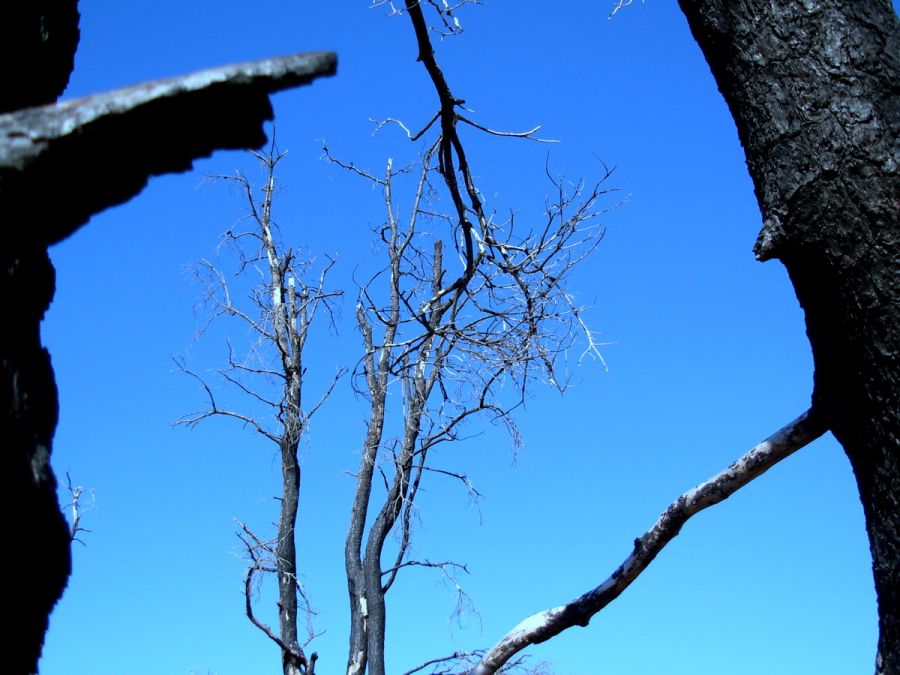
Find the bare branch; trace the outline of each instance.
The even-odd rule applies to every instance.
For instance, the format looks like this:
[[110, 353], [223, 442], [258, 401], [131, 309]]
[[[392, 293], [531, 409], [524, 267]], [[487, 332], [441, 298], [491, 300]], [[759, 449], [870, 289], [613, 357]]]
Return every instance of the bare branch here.
[[408, 567], [420, 567], [442, 569], [449, 568], [454, 568], [468, 574], [469, 571], [466, 565], [451, 561], [433, 562], [426, 559], [421, 561], [417, 560], [412, 560], [406, 561], [386, 570], [382, 570], [382, 575], [388, 575], [400, 569]]
[[473, 654], [470, 652], [464, 652], [458, 651], [446, 656], [428, 660], [420, 665], [405, 672], [403, 675], [411, 675], [428, 667], [452, 661], [459, 661]]
[[[81, 521], [85, 512], [94, 508], [96, 503], [93, 489], [84, 488], [83, 486], [73, 486], [70, 473], [67, 469], [66, 474], [66, 487], [71, 499], [70, 503], [64, 508], [68, 508], [71, 514], [70, 531], [70, 540], [86, 545], [84, 541], [77, 536], [80, 532], [91, 533], [91, 530], [81, 526]], [[89, 495], [91, 503], [86, 506], [82, 503], [85, 494]]]
[[505, 132], [492, 129], [479, 124], [461, 115], [457, 115], [458, 120], [487, 133], [495, 136], [502, 137], [521, 138], [531, 140], [542, 143], [557, 143], [560, 141], [553, 139], [543, 139], [533, 135], [542, 128], [540, 124], [531, 129], [523, 132]]
[[379, 121], [369, 119], [373, 122], [377, 125], [373, 131], [373, 136], [377, 133], [385, 126], [392, 123], [400, 127], [411, 141], [416, 141], [426, 133], [440, 117], [440, 112], [438, 112], [417, 132], [414, 135], [403, 122], [397, 119], [389, 117]]
[[337, 383], [347, 372], [346, 368], [341, 367], [335, 374], [331, 382], [315, 404], [310, 408], [309, 412], [305, 415], [306, 419], [310, 419], [330, 397], [333, 392], [334, 388]]
[[276, 568], [266, 562], [266, 559], [259, 555], [260, 549], [272, 555], [274, 551], [269, 544], [262, 542], [242, 521], [236, 521], [244, 534], [238, 533], [238, 537], [244, 545], [245, 549], [251, 562], [246, 573], [244, 586], [245, 606], [245, 612], [249, 620], [271, 640], [277, 644], [282, 651], [291, 653], [305, 664], [306, 659], [302, 652], [297, 652], [273, 632], [271, 628], [255, 616], [252, 605], [254, 579], [257, 573], [276, 573]]
[[216, 416], [221, 416], [235, 419], [250, 427], [276, 444], [280, 442], [279, 437], [267, 430], [255, 419], [246, 415], [218, 407], [211, 389], [205, 380], [195, 372], [187, 368], [183, 360], [177, 357], [172, 357], [175, 363], [182, 372], [198, 381], [206, 393], [209, 401], [209, 409], [185, 415], [174, 422], [173, 426], [185, 425], [191, 428], [195, 427], [203, 420]]
[[605, 581], [595, 588], [564, 605], [534, 614], [520, 623], [496, 643], [467, 674], [472, 675], [493, 675], [513, 656], [530, 645], [541, 643], [573, 626], [587, 626], [591, 618], [621, 594], [646, 568], [669, 542], [676, 537], [685, 523], [695, 514], [724, 500], [782, 460], [824, 434], [827, 429], [825, 422], [811, 409], [757, 445], [723, 471], [683, 494], [664, 511], [654, 525], [634, 542], [634, 550]]
[[374, 183], [381, 185], [385, 185], [385, 180], [376, 176], [368, 171], [358, 168], [352, 163], [346, 163], [334, 157], [330, 152], [327, 146], [323, 142], [322, 149], [324, 157], [329, 161], [344, 169], [352, 172]]

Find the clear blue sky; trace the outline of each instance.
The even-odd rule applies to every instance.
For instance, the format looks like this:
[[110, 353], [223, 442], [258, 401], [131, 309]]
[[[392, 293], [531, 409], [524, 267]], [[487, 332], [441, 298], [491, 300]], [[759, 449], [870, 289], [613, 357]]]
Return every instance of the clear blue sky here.
[[[733, 123], [675, 2], [636, 3], [609, 21], [609, 0], [557, 3], [494, 1], [461, 12], [465, 35], [438, 45], [438, 55], [453, 89], [487, 126], [515, 130], [542, 124], [544, 135], [563, 141], [549, 149], [553, 169], [573, 177], [598, 175], [597, 157], [617, 168], [612, 181], [628, 202], [604, 217], [608, 235], [590, 263], [573, 278], [572, 291], [593, 307], [589, 322], [603, 334], [608, 373], [595, 363], [580, 368], [566, 397], [536, 389], [519, 419], [526, 444], [515, 460], [506, 438], [492, 430], [441, 456], [440, 464], [468, 472], [485, 498], [475, 507], [456, 486], [433, 482], [425, 496], [414, 550], [418, 556], [466, 562], [472, 574], [460, 579], [479, 611], [454, 624], [452, 590], [427, 571], [412, 570], [389, 595], [388, 666], [395, 673], [455, 650], [487, 647], [526, 615], [566, 601], [604, 580], [667, 504], [808, 407], [812, 368], [802, 317], [785, 271], [777, 262], [756, 263], [750, 251], [761, 222]], [[59, 288], [42, 330], [56, 369], [62, 407], [53, 465], [95, 491], [97, 507], [86, 516], [86, 546], [74, 548], [74, 575], [52, 618], [42, 665], [44, 675], [248, 674], [280, 672], [278, 650], [244, 619], [235, 516], [263, 529], [275, 519], [279, 472], [272, 450], [224, 419], [191, 432], [170, 423], [204, 402], [192, 382], [172, 371], [171, 355], [186, 355], [197, 369], [211, 367], [223, 352], [217, 340], [194, 341], [196, 288], [182, 266], [210, 254], [220, 234], [243, 213], [243, 203], [225, 188], [203, 184], [204, 174], [256, 170], [244, 154], [231, 152], [198, 163], [194, 172], [154, 179], [138, 199], [95, 216], [87, 227], [52, 250]], [[848, 461], [830, 435], [801, 451], [725, 503], [693, 519], [633, 587], [591, 622], [531, 651], [561, 675], [870, 673], [877, 639], [875, 601], [862, 513]], [[280, 144], [291, 151], [281, 177], [287, 189], [277, 214], [292, 245], [340, 255], [335, 278], [349, 289], [339, 335], [313, 341], [312, 381], [358, 359], [349, 276], [370, 255], [369, 226], [381, 221], [379, 194], [321, 162], [319, 140], [325, 138], [334, 153], [379, 172], [387, 157], [410, 158], [417, 149], [396, 131], [373, 136], [371, 118], [397, 117], [416, 127], [435, 111], [435, 96], [420, 64], [408, 20], [358, 2], [243, 1], [141, 3], [81, 0], [82, 38], [67, 98], [216, 65], [311, 49], [338, 51], [339, 76], [274, 98]], [[299, 564], [325, 634], [315, 642], [321, 673], [339, 673], [346, 663], [347, 613], [341, 550], [366, 409], [345, 384], [315, 421], [305, 454]], [[542, 171], [548, 146], [468, 135], [465, 139], [482, 190], [498, 206], [537, 216], [547, 190]]]

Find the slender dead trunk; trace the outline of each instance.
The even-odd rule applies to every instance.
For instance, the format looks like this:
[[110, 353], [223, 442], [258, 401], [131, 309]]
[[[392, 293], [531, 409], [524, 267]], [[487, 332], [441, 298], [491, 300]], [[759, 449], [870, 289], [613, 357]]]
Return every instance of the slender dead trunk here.
[[815, 365], [813, 403], [849, 456], [856, 478], [867, 523], [878, 603], [880, 632], [876, 673], [900, 673], [900, 370], [900, 147], [900, 24], [889, 0], [787, 0], [775, 3], [761, 0], [680, 0], [681, 6], [734, 117], [762, 213], [763, 227], [754, 251], [760, 260], [777, 258], [786, 266], [804, 312]]
[[295, 533], [300, 491], [300, 470], [297, 453], [297, 443], [288, 438], [281, 449], [282, 461], [282, 476], [283, 480], [280, 518], [278, 528], [278, 543], [276, 547], [279, 596], [278, 604], [280, 637], [289, 649], [282, 651], [283, 675], [300, 675], [302, 663], [297, 655], [302, 654], [298, 639], [298, 618], [296, 550]]

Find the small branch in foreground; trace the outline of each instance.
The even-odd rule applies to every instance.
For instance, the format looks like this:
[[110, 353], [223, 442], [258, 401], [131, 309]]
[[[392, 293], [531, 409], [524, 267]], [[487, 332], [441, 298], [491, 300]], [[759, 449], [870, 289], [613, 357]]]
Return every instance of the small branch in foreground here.
[[634, 550], [607, 580], [592, 590], [564, 605], [537, 613], [525, 619], [496, 643], [466, 675], [493, 675], [512, 657], [526, 647], [543, 642], [573, 626], [587, 626], [591, 618], [621, 594], [646, 568], [669, 542], [676, 537], [685, 523], [695, 514], [726, 499], [779, 462], [824, 434], [828, 426], [814, 410], [810, 410], [770, 436], [741, 457], [725, 470], [683, 494], [665, 510], [651, 528], [634, 542]]

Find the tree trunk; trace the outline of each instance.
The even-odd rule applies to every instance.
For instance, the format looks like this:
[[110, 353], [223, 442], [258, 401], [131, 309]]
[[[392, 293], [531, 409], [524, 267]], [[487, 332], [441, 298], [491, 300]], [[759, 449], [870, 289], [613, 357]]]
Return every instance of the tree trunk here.
[[[15, 514], [8, 521], [6, 537], [11, 546], [27, 553], [27, 560], [17, 566], [13, 576], [20, 592], [10, 593], [7, 611], [13, 619], [6, 640], [9, 647], [4, 654], [4, 671], [17, 674], [36, 673], [50, 612], [65, 588], [71, 569], [70, 534], [57, 500], [57, 483], [49, 462], [58, 415], [57, 392], [50, 356], [40, 341], [40, 322], [55, 293], [55, 272], [43, 242], [33, 235], [37, 225], [26, 208], [21, 216], [3, 209], [4, 242], [0, 254], [0, 297], [3, 301], [6, 326], [0, 334], [0, 428], [4, 442], [0, 457], [0, 474], [14, 496]], [[12, 0], [0, 9], [0, 114], [54, 102], [69, 81], [79, 37], [77, 0]]]
[[278, 541], [276, 549], [279, 596], [278, 602], [280, 637], [290, 650], [282, 650], [282, 661], [283, 675], [301, 675], [303, 665], [297, 655], [302, 653], [298, 639], [298, 616], [296, 546], [295, 536], [300, 487], [300, 470], [297, 453], [299, 440], [287, 436], [283, 442], [281, 450], [283, 483], [282, 487], [281, 510], [278, 529]]
[[9, 547], [28, 554], [11, 572], [19, 591], [9, 594], [7, 610], [13, 619], [6, 639], [9, 646], [4, 655], [4, 671], [17, 675], [36, 672], [50, 611], [63, 592], [71, 569], [69, 531], [57, 500], [57, 483], [50, 464], [53, 434], [57, 423], [57, 393], [50, 357], [40, 340], [40, 321], [54, 294], [55, 273], [44, 246], [19, 235], [20, 223], [10, 223], [10, 234], [0, 253], [0, 292], [9, 324], [0, 334], [0, 425], [3, 447], [0, 453], [0, 472], [13, 494], [14, 514], [8, 520], [5, 536]]
[[779, 259], [786, 266], [804, 312], [815, 365], [813, 403], [845, 450], [855, 473], [869, 533], [879, 611], [878, 673], [900, 674], [900, 405], [900, 222], [900, 24], [889, 0], [728, 0], [680, 0], [680, 4], [735, 120], [764, 221], [755, 249], [758, 260]]

